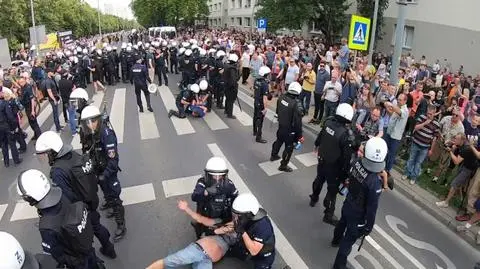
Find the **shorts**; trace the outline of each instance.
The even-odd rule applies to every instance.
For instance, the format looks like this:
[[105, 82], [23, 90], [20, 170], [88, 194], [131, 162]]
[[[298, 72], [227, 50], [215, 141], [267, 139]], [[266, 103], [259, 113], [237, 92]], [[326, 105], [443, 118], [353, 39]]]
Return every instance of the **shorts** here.
[[473, 176], [473, 171], [461, 166], [457, 174], [453, 180], [451, 184], [451, 187], [456, 188], [460, 188], [468, 184], [469, 179]]
[[198, 269], [213, 269], [213, 264], [210, 258], [201, 248], [198, 244], [194, 242], [189, 245], [184, 249], [180, 250], [175, 253], [168, 256], [164, 259], [164, 264], [166, 269], [175, 268], [185, 265], [193, 264], [192, 267]]
[[474, 207], [477, 213], [478, 211], [480, 214], [480, 198], [478, 198], [474, 204]]

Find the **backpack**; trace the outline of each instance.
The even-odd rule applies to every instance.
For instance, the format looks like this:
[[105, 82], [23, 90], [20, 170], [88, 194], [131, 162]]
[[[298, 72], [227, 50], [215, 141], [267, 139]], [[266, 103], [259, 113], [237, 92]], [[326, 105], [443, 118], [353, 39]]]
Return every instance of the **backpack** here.
[[93, 166], [93, 162], [85, 155], [81, 155], [75, 152], [71, 152], [71, 158], [67, 158], [57, 159], [51, 168], [58, 168], [68, 174], [71, 181], [71, 185], [75, 194], [81, 196], [78, 198], [88, 204], [90, 210], [96, 210], [99, 203], [99, 199], [97, 194], [98, 188], [98, 180], [94, 172]]
[[39, 224], [39, 229], [45, 229], [52, 230], [60, 234], [61, 237], [64, 244], [65, 254], [75, 257], [87, 256], [92, 249], [93, 240], [94, 234], [91, 222], [91, 217], [86, 204], [82, 202], [69, 203], [67, 199], [63, 197], [62, 202], [62, 207], [60, 211], [57, 215], [53, 215], [41, 216]]

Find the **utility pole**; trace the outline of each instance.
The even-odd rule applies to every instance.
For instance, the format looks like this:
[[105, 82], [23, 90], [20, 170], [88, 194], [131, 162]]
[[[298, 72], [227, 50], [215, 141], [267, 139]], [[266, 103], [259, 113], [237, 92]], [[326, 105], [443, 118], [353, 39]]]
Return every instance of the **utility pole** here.
[[372, 28], [370, 41], [369, 48], [369, 53], [368, 57], [370, 65], [373, 65], [373, 49], [375, 44], [376, 38], [376, 30], [378, 17], [379, 1], [380, 0], [375, 0], [374, 10], [373, 17]]
[[406, 0], [397, 0], [398, 8], [399, 6], [398, 13], [395, 35], [395, 41], [394, 54], [392, 58], [392, 65], [390, 73], [390, 81], [392, 85], [398, 85], [398, 72], [400, 61], [401, 56], [404, 43], [404, 35], [405, 21], [407, 4]]
[[251, 4], [253, 2], [252, 10], [250, 26], [251, 30], [251, 31], [252, 36], [254, 31], [255, 17], [255, 9], [256, 5], [255, 0], [251, 0]]
[[98, 23], [100, 37], [102, 35], [101, 26], [101, 21], [100, 17], [101, 19], [100, 12], [100, 0], [97, 1], [98, 5], [98, 7], [97, 11], [98, 9], [97, 15], [98, 13]]
[[[34, 53], [36, 54], [34, 55], [38, 55], [38, 51], [39, 51], [38, 45], [37, 34], [35, 21], [34, 14], [34, 9], [33, 0], [30, 0], [31, 10], [32, 23], [34, 34], [33, 40], [34, 42], [33, 46], [34, 45], [36, 49]], [[32, 47], [32, 43], [31, 46], [29, 47]]]

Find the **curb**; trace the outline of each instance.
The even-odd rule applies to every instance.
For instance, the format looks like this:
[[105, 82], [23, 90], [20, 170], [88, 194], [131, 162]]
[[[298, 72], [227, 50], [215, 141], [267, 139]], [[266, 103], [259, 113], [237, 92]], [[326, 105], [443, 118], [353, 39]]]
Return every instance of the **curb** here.
[[[401, 194], [407, 198], [431, 216], [444, 225], [462, 239], [474, 247], [480, 250], [480, 246], [476, 245], [476, 235], [479, 231], [480, 227], [474, 225], [467, 232], [457, 233], [456, 228], [459, 223], [454, 219], [457, 214], [456, 210], [450, 207], [444, 209], [436, 207], [435, 203], [439, 199], [427, 191], [416, 185], [411, 185], [407, 182], [401, 179], [401, 172], [398, 168], [394, 168], [391, 173], [395, 180], [395, 189]], [[302, 127], [316, 136], [320, 131], [309, 124], [304, 123]], [[240, 84], [238, 88], [251, 97], [252, 93], [251, 90]], [[275, 108], [270, 105], [269, 108], [274, 110]]]

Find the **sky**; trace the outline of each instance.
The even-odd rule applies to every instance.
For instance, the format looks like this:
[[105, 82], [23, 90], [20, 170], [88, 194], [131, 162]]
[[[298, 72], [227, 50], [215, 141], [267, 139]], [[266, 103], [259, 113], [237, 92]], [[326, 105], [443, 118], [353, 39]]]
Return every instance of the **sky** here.
[[129, 19], [134, 19], [133, 13], [129, 7], [131, 0], [85, 0], [85, 2], [89, 4], [91, 6], [97, 9], [98, 7], [98, 2], [100, 2], [100, 10], [105, 13], [110, 14]]

